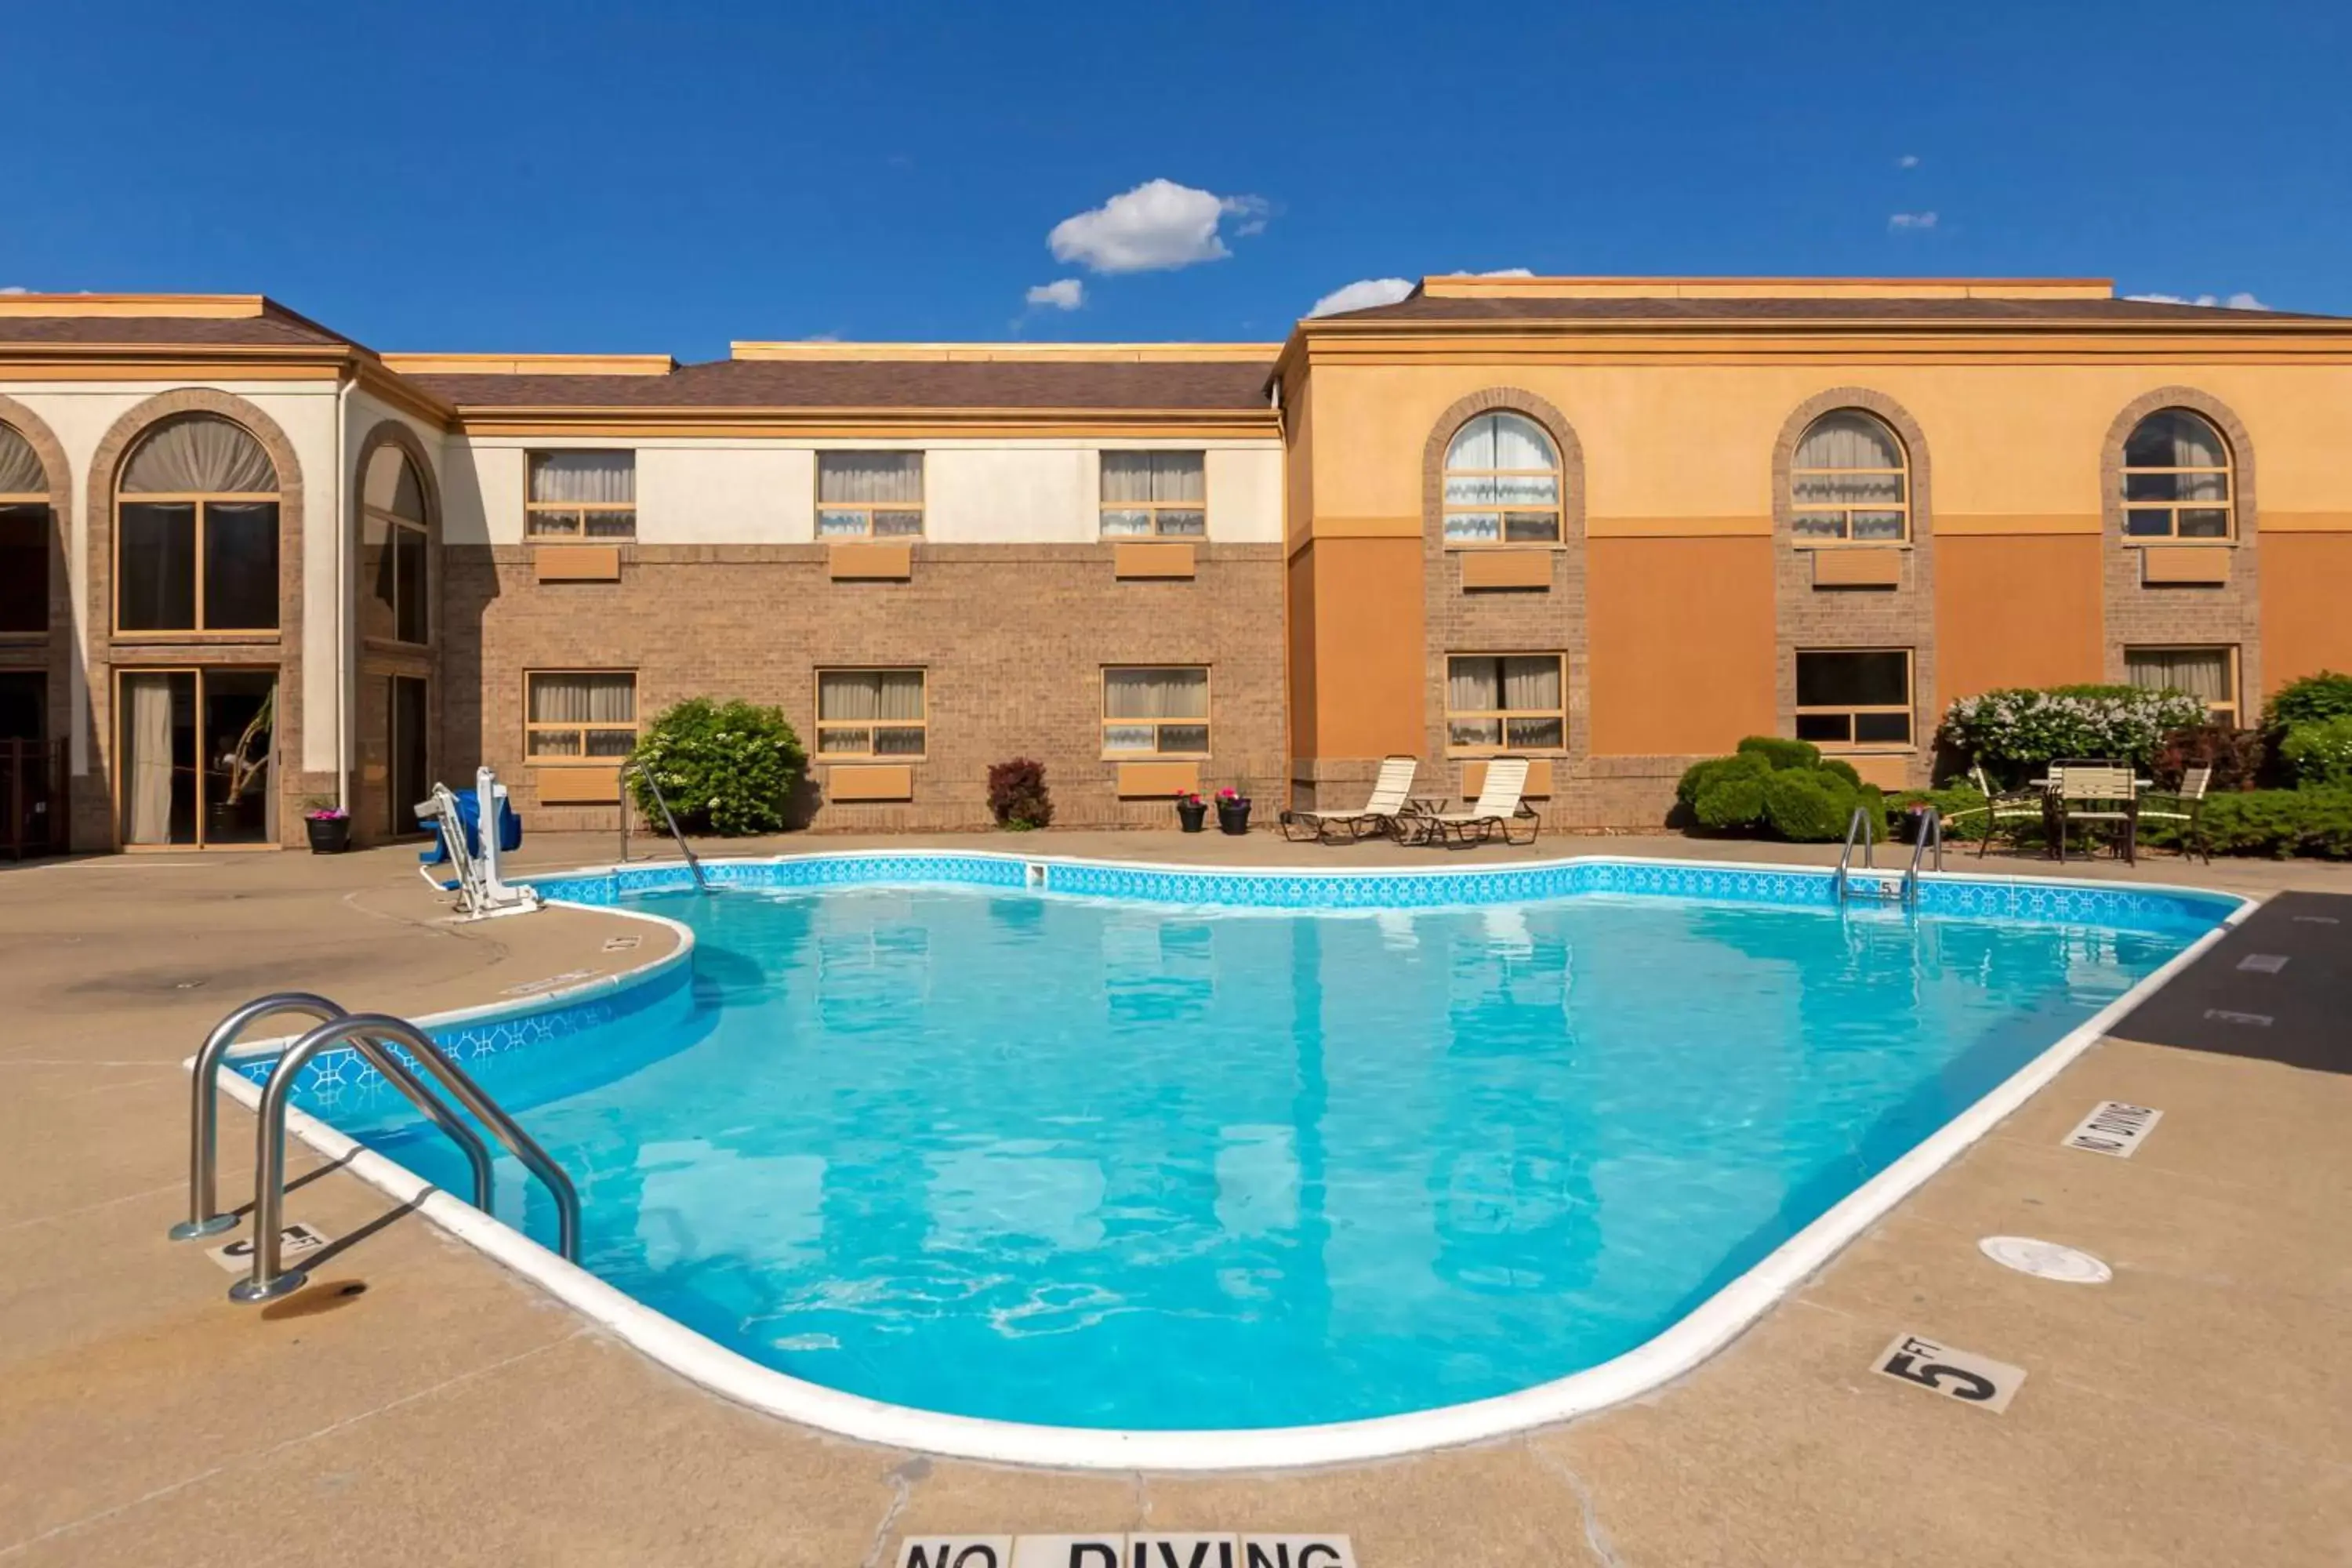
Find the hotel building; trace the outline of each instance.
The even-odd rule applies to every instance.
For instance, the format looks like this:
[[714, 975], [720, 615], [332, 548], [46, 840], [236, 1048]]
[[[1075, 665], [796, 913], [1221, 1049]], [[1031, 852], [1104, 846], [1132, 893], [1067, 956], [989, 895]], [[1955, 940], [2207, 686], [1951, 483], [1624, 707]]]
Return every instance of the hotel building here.
[[1272, 808], [1358, 802], [1382, 755], [1418, 755], [1423, 795], [1474, 795], [1487, 756], [1528, 754], [1546, 822], [1562, 828], [1658, 826], [1682, 767], [1755, 732], [1812, 738], [1885, 785], [1926, 784], [1937, 714], [1952, 698], [1994, 687], [2102, 680], [2185, 688], [2250, 722], [2267, 690], [2323, 667], [2352, 668], [2352, 320], [2119, 300], [2099, 280], [1433, 279], [1400, 303], [1301, 321], [1283, 344], [736, 344], [730, 358], [378, 353], [257, 296], [0, 296], [0, 737], [52, 742], [74, 848], [299, 843], [304, 802], [347, 803], [362, 843], [401, 832], [429, 783], [495, 765], [534, 826], [614, 826], [617, 764], [643, 722], [685, 697], [742, 697], [782, 708], [812, 754], [797, 818], [821, 829], [984, 826], [988, 765], [1021, 755], [1043, 762], [1062, 825], [1171, 826], [1171, 794], [1234, 784]]

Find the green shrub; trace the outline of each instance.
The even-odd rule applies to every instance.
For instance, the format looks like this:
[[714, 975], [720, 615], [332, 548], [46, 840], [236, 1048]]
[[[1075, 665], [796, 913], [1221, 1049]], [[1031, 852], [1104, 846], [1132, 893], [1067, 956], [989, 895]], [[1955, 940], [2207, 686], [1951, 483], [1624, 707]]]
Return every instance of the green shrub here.
[[2168, 733], [2207, 723], [2208, 711], [2203, 700], [2184, 692], [2142, 690], [2127, 687], [2084, 685], [2060, 688], [2000, 689], [1956, 700], [1947, 710], [1937, 735], [1938, 744], [1964, 758], [1990, 763], [1995, 771], [2018, 778], [2055, 760], [2073, 758], [2116, 758], [2147, 766]]
[[2292, 768], [2297, 784], [2304, 786], [2352, 785], [2352, 715], [2290, 723], [2277, 750]]
[[[2292, 790], [2252, 791], [2211, 796], [2205, 805], [2200, 824], [2206, 845], [2216, 854], [2267, 855], [2282, 858], [2298, 855], [2338, 859], [2352, 858], [2352, 787], [2331, 786]], [[2160, 845], [2179, 842], [2184, 836], [2179, 824], [2152, 822], [2142, 825], [2143, 840]]]
[[1746, 752], [1731, 756], [1708, 759], [1693, 764], [1686, 769], [1677, 785], [1677, 798], [1684, 806], [1695, 809], [1699, 796], [1712, 784], [1734, 777], [1745, 777], [1759, 781], [1770, 767], [1759, 757]]
[[1732, 770], [1720, 773], [1700, 789], [1693, 805], [1693, 814], [1701, 826], [1719, 831], [1752, 829], [1761, 826], [1765, 814], [1765, 783], [1771, 775], [1769, 771]]
[[[806, 757], [798, 737], [780, 710], [735, 700], [721, 704], [705, 697], [678, 703], [656, 718], [641, 736], [632, 755], [657, 783], [682, 827], [729, 836], [780, 831], [787, 804], [804, 773]], [[632, 795], [640, 812], [658, 822], [655, 797], [643, 773], [631, 777]]]
[[2273, 731], [2284, 731], [2297, 725], [2352, 717], [2352, 676], [2326, 670], [2291, 681], [2272, 696], [2264, 714], [2264, 726]]
[[1772, 770], [1818, 767], [1822, 761], [1822, 753], [1817, 746], [1808, 742], [1768, 736], [1750, 736], [1740, 740], [1736, 749], [1737, 753], [1761, 757]]
[[1919, 805], [1933, 805], [1942, 816], [1944, 839], [1948, 843], [1974, 842], [1984, 837], [1990, 820], [1984, 810], [1988, 798], [1969, 784], [1956, 783], [1934, 790], [1898, 792], [1888, 803], [1906, 841], [1913, 837], [1909, 807]]
[[1864, 787], [1861, 775], [1851, 764], [1840, 759], [1831, 758], [1818, 763], [1820, 770], [1841, 778], [1857, 792]]
[[1842, 840], [1859, 796], [1834, 776], [1814, 769], [1791, 768], [1776, 771], [1762, 783], [1765, 820], [1782, 837], [1794, 842], [1823, 842]]

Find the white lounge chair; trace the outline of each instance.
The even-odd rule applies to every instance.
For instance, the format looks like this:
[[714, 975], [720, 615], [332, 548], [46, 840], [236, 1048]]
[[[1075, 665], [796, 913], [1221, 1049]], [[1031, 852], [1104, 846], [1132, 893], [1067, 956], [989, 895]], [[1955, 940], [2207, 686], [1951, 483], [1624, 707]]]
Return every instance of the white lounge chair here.
[[2186, 768], [2179, 789], [2147, 797], [2167, 803], [2164, 808], [2151, 809], [2144, 803], [2137, 815], [2140, 822], [2155, 820], [2182, 822], [2180, 847], [2184, 858], [2201, 853], [2210, 866], [2212, 858], [2201, 827], [2201, 814], [2214, 769], [2209, 764]]
[[1529, 825], [1525, 843], [1533, 844], [1539, 832], [1539, 817], [1523, 800], [1529, 763], [1525, 757], [1501, 756], [1488, 760], [1480, 795], [1469, 810], [1456, 813], [1420, 812], [1414, 820], [1426, 835], [1440, 841], [1465, 844], [1483, 841], [1499, 832], [1507, 843], [1523, 842], [1511, 838], [1511, 825], [1523, 820]]
[[1398, 836], [1401, 819], [1424, 803], [1413, 802], [1410, 794], [1418, 768], [1418, 758], [1399, 753], [1384, 758], [1364, 806], [1356, 812], [1284, 811], [1277, 820], [1285, 837], [1293, 841], [1354, 842], [1369, 830]]

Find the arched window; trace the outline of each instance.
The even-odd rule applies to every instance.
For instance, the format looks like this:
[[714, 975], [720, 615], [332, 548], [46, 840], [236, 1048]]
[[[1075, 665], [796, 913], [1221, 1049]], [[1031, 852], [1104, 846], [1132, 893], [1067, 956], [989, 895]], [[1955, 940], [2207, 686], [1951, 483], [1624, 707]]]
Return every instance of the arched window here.
[[1454, 436], [1445, 454], [1444, 481], [1444, 533], [1448, 543], [1558, 542], [1561, 538], [1562, 483], [1559, 456], [1550, 439], [1534, 420], [1517, 413], [1498, 412], [1475, 416]]
[[49, 538], [51, 528], [48, 480], [43, 463], [28, 441], [12, 427], [0, 423], [0, 634], [46, 634], [49, 625], [48, 585]]
[[399, 446], [388, 444], [376, 447], [366, 464], [362, 485], [362, 568], [372, 587], [372, 602], [364, 607], [363, 634], [419, 646], [428, 641], [428, 523], [423, 485], [412, 461]]
[[2231, 536], [2232, 486], [2230, 449], [2218, 430], [2206, 418], [2187, 409], [2170, 408], [2153, 413], [2136, 426], [2125, 443], [2123, 474], [2126, 534], [2144, 538], [2225, 539]]
[[217, 416], [196, 414], [167, 418], [146, 435], [130, 455], [121, 480], [117, 531], [117, 626], [122, 632], [274, 632], [278, 626], [279, 507], [278, 473], [257, 439], [237, 425]]
[[1900, 542], [1909, 537], [1909, 480], [1906, 450], [1895, 432], [1874, 415], [1847, 407], [1825, 414], [1809, 426], [1795, 450], [1790, 478], [1792, 533], [1797, 542]]

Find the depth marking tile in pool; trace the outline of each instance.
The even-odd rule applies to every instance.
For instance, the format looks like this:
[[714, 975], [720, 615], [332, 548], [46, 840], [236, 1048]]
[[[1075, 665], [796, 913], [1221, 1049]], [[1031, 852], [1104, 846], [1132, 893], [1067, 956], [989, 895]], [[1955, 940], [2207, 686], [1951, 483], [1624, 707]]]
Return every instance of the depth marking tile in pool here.
[[[1700, 1357], [2079, 1049], [2133, 988], [2207, 939], [2234, 901], [2168, 890], [1927, 879], [1920, 910], [1841, 910], [1820, 873], [1603, 862], [1402, 876], [1239, 875], [1045, 861], [1043, 893], [1024, 887], [1040, 862], [981, 855], [829, 856], [710, 866], [727, 892], [629, 894], [695, 931], [691, 978], [540, 1015], [501, 1050], [488, 1020], [456, 1034], [485, 1085], [567, 1166], [586, 1205], [587, 1268], [660, 1315], [555, 1270], [534, 1271], [672, 1362], [722, 1382], [739, 1397], [863, 1436], [1052, 1463], [1306, 1463], [1505, 1430], [1625, 1395]], [[407, 1113], [362, 1065], [304, 1080], [303, 1101], [427, 1181], [462, 1176], [457, 1153]], [[684, 867], [540, 879], [551, 896], [610, 902], [632, 883], [648, 889]], [[499, 1181], [499, 1218], [536, 1236], [551, 1234], [542, 1198], [517, 1179]]]

